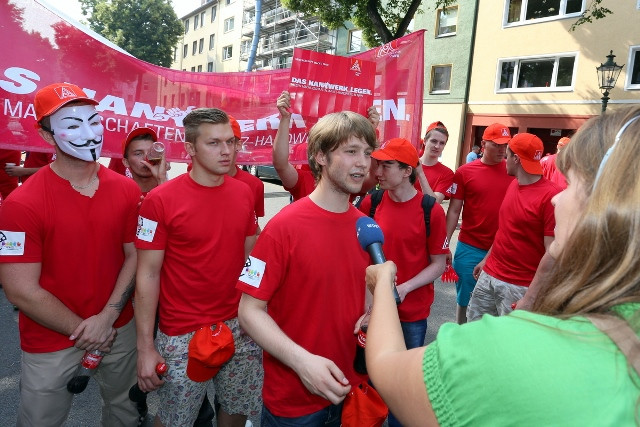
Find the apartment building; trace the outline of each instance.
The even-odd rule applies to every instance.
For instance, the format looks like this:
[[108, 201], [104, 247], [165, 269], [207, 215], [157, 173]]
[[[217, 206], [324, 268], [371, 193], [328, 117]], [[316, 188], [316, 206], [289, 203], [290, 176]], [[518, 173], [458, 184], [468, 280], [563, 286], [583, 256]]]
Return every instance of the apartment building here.
[[241, 27], [242, 17], [242, 0], [203, 0], [200, 7], [181, 18], [184, 25], [184, 33], [182, 39], [174, 49], [174, 56], [171, 68], [187, 71], [198, 72], [232, 72], [241, 71], [239, 67]]
[[361, 32], [349, 23], [338, 30], [329, 30], [316, 18], [293, 12], [283, 7], [280, 0], [264, 0], [260, 2], [260, 25], [256, 28], [256, 0], [202, 0], [201, 6], [183, 17], [184, 33], [180, 42], [174, 49], [172, 68], [185, 71], [202, 72], [229, 72], [246, 71], [255, 34], [257, 30], [257, 49], [251, 70], [263, 70], [287, 68], [291, 66], [294, 47], [341, 55], [353, 54], [366, 50], [361, 38]]
[[589, 4], [589, 0], [490, 0], [479, 2], [467, 112], [463, 145], [458, 154], [462, 160], [472, 145], [480, 142], [482, 133], [487, 125], [497, 121], [509, 126], [513, 133], [526, 132], [537, 134], [545, 144], [545, 152], [555, 152], [555, 146], [560, 137], [572, 135], [587, 119], [601, 113], [601, 93], [599, 89], [596, 67], [607, 60], [606, 56], [612, 49], [619, 65], [625, 64], [616, 86], [610, 93], [609, 110], [640, 101], [640, 1], [607, 1], [606, 6], [614, 12], [603, 19], [579, 26], [574, 32], [570, 31], [571, 26]]

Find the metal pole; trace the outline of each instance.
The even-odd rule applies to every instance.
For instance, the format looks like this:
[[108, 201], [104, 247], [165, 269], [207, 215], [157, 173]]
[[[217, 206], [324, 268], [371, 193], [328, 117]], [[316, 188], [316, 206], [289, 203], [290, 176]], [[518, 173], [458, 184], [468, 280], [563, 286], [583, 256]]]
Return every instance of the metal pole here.
[[604, 94], [603, 92], [603, 97], [601, 98], [602, 102], [602, 114], [604, 114], [606, 110], [608, 101], [609, 101], [609, 94], [608, 90], [605, 90]]

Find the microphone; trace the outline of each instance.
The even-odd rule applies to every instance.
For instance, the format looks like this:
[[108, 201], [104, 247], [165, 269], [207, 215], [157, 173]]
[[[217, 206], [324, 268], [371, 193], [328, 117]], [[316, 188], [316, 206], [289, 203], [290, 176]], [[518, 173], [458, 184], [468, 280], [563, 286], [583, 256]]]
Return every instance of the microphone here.
[[[363, 249], [369, 253], [373, 264], [381, 264], [387, 262], [382, 249], [382, 245], [384, 242], [384, 237], [382, 231], [377, 223], [372, 218], [365, 216], [358, 218], [356, 225], [356, 231], [358, 240]], [[402, 303], [394, 283], [393, 290], [396, 305]]]

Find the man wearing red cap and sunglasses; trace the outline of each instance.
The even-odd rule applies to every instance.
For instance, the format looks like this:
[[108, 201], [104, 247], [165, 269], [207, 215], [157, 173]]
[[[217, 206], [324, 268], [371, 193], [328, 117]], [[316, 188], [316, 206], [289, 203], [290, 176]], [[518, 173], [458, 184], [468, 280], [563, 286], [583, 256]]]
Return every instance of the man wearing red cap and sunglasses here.
[[136, 425], [138, 412], [128, 397], [128, 389], [136, 380], [136, 339], [130, 295], [133, 290], [137, 255], [133, 244], [136, 227], [136, 208], [141, 193], [134, 182], [96, 163], [102, 149], [104, 128], [94, 100], [89, 98], [77, 85], [58, 83], [43, 88], [36, 93], [34, 104], [39, 134], [56, 149], [56, 160], [37, 172], [4, 202], [0, 216], [0, 229], [5, 242], [0, 249], [0, 278], [9, 300], [20, 309], [20, 334], [23, 353], [21, 365], [21, 400], [17, 425], [64, 425], [74, 396], [66, 390], [66, 385], [73, 376], [85, 351], [99, 350], [107, 353], [98, 366], [96, 378], [103, 398], [102, 425]]
[[507, 189], [513, 178], [507, 174], [505, 161], [506, 145], [511, 138], [510, 129], [504, 125], [495, 123], [486, 128], [483, 134], [482, 143], [485, 154], [481, 159], [461, 166], [455, 171], [453, 183], [449, 191], [451, 199], [447, 214], [447, 234], [449, 241], [456, 228], [461, 211], [462, 213], [462, 223], [455, 254], [453, 261], [453, 266], [459, 277], [456, 287], [457, 295], [457, 304], [456, 319], [458, 323], [466, 323], [466, 310], [476, 279], [473, 275], [473, 269], [483, 259], [493, 242], [498, 226], [498, 212]]
[[499, 212], [499, 226], [492, 246], [485, 258], [474, 268], [474, 275], [477, 279], [467, 310], [467, 321], [477, 320], [486, 313], [496, 316], [511, 313], [512, 305], [523, 297], [533, 279], [542, 257], [554, 239], [555, 217], [551, 199], [561, 191], [560, 187], [542, 176], [543, 171], [540, 162], [544, 147], [542, 141], [537, 136], [527, 133], [522, 133], [514, 136], [508, 143], [506, 164], [508, 175], [516, 177], [507, 190]]
[[424, 151], [420, 158], [421, 168], [417, 169], [417, 180], [415, 184], [416, 189], [421, 190], [424, 194], [428, 194], [436, 198], [436, 202], [440, 203], [449, 198], [447, 192], [452, 184], [454, 175], [453, 171], [439, 161], [448, 140], [449, 135], [445, 126], [442, 122], [438, 121], [429, 125], [423, 141], [424, 147]]

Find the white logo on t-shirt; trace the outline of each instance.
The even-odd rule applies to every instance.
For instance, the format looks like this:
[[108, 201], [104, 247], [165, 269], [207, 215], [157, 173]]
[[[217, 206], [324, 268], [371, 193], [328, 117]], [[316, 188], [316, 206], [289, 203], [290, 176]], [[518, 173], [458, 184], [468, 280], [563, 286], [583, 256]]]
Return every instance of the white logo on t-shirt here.
[[447, 238], [445, 238], [445, 240], [443, 244], [442, 249], [448, 249], [449, 247], [449, 239]]
[[245, 265], [240, 275], [239, 280], [243, 282], [252, 287], [259, 288], [262, 279], [264, 275], [266, 264], [265, 262], [259, 259], [252, 256], [249, 256], [245, 263]]
[[448, 191], [451, 194], [456, 194], [457, 188], [457, 184], [453, 182]]
[[10, 231], [0, 230], [0, 256], [19, 256], [24, 255], [24, 248], [26, 237], [26, 232], [14, 232]]
[[138, 224], [136, 233], [136, 237], [141, 240], [148, 242], [152, 242], [155, 234], [158, 223], [149, 219], [139, 216], [138, 220]]

